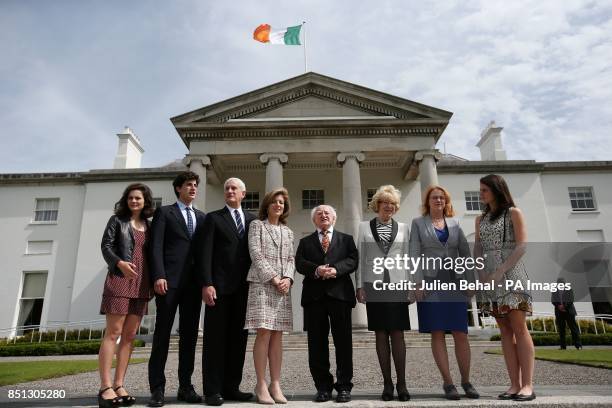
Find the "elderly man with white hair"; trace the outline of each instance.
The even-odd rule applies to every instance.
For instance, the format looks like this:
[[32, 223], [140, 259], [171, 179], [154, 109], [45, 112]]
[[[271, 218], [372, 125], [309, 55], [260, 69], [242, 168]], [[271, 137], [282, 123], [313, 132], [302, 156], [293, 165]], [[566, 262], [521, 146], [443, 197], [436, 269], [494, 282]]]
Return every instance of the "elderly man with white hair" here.
[[[336, 214], [334, 208], [328, 205], [320, 205], [313, 209], [311, 215], [316, 231], [300, 240], [295, 259], [296, 270], [304, 276], [301, 303], [304, 310], [304, 329], [307, 333], [308, 343], [309, 366], [317, 391], [314, 402], [324, 402], [330, 400], [333, 387], [337, 392], [336, 402], [350, 402], [351, 396], [353, 370], [352, 355], [352, 331], [351, 312], [356, 303], [354, 287], [350, 275], [358, 267], [358, 252], [352, 236], [334, 229]], [[328, 336], [330, 325], [336, 353], [336, 383], [330, 371]]]

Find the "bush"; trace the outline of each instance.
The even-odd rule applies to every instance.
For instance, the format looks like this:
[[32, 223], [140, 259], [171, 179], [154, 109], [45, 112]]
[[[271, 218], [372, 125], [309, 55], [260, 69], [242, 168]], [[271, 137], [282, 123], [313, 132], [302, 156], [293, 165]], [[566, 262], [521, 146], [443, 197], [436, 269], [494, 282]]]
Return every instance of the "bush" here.
[[[91, 341], [53, 342], [29, 343], [25, 344], [21, 343], [12, 343], [0, 345], [0, 357], [13, 356], [35, 356], [58, 355], [74, 355], [97, 354], [100, 347], [101, 341], [97, 340]], [[136, 339], [133, 343], [134, 347], [141, 347], [145, 344], [143, 340]]]
[[[589, 333], [581, 335], [581, 341], [582, 345], [612, 345], [612, 333], [600, 334], [597, 335]], [[549, 334], [533, 333], [532, 338], [535, 346], [548, 346], [559, 345], [559, 338], [558, 334], [554, 333]], [[490, 337], [490, 341], [498, 341], [502, 338], [498, 333]], [[566, 344], [570, 345], [573, 344], [570, 335], [566, 335]]]
[[[16, 343], [38, 343], [41, 336], [40, 342], [55, 341], [75, 341], [100, 340], [103, 338], [103, 330], [99, 329], [91, 329], [91, 338], [89, 328], [83, 328], [81, 329], [77, 329], [66, 331], [62, 329], [55, 331], [47, 331], [42, 333], [37, 330], [30, 331], [18, 337], [17, 336]], [[149, 331], [146, 327], [142, 327], [139, 333], [145, 335], [149, 333]], [[13, 339], [1, 339], [0, 344], [6, 342], [15, 342]]]

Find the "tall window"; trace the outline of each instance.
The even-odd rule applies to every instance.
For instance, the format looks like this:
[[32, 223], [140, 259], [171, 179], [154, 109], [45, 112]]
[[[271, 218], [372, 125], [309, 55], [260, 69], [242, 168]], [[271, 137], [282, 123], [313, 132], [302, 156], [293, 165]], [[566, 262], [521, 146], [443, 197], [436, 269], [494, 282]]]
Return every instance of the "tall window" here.
[[34, 213], [34, 222], [53, 222], [57, 221], [58, 217], [59, 202], [59, 198], [48, 198], [42, 199], [38, 198], [40, 199], [36, 199], [36, 207]]
[[596, 208], [593, 191], [593, 187], [568, 187], [570, 201], [572, 210], [577, 211], [591, 211], [596, 210]]
[[376, 188], [370, 188], [368, 189], [367, 190], [366, 207], [369, 206], [370, 203], [377, 190]]
[[313, 209], [319, 205], [324, 204], [324, 190], [302, 190], [302, 209]]
[[153, 208], [158, 208], [162, 206], [162, 198], [160, 197], [153, 197]]
[[27, 241], [26, 254], [31, 255], [48, 254], [52, 254], [53, 241]]
[[258, 210], [259, 208], [260, 203], [259, 198], [259, 192], [252, 192], [247, 191], [244, 198], [241, 203], [242, 208], [245, 210]]
[[[20, 305], [19, 316], [17, 325], [21, 326], [40, 325], [46, 287], [47, 273], [46, 271], [41, 271], [39, 272], [24, 272], [23, 279], [23, 285], [20, 300]], [[23, 330], [21, 330], [19, 334], [23, 334]]]
[[465, 191], [465, 198], [466, 210], [469, 211], [481, 211], [482, 209], [482, 204], [481, 204], [478, 191]]

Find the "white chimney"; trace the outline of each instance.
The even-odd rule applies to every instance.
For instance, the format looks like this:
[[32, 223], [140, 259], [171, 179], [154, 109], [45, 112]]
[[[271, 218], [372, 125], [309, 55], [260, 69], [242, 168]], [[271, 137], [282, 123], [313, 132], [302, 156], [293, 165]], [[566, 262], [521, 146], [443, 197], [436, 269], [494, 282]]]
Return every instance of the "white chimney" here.
[[118, 138], [118, 147], [116, 156], [114, 162], [114, 168], [117, 169], [136, 168], [140, 168], [142, 155], [144, 150], [138, 138], [127, 125], [122, 132], [117, 134]]
[[503, 127], [497, 127], [494, 121], [491, 121], [481, 134], [481, 137], [476, 146], [479, 147], [482, 161], [490, 161], [507, 160], [506, 153], [502, 146], [501, 133]]

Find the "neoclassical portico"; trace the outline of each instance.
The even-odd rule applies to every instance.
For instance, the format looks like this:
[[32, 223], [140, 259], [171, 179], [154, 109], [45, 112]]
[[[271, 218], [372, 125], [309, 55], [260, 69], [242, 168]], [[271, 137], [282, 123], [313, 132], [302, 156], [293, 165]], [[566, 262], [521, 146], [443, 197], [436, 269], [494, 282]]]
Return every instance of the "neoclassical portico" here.
[[[241, 177], [247, 183], [247, 191], [259, 192], [260, 200], [266, 192], [281, 186], [287, 187], [290, 193], [293, 211], [289, 221], [297, 239], [312, 231], [308, 203], [301, 198], [304, 190], [320, 190], [324, 192], [324, 201], [338, 209], [338, 227], [356, 237], [360, 220], [371, 215], [364, 214], [367, 191], [383, 184], [396, 184], [411, 193], [413, 184], [420, 185], [418, 191], [423, 191], [431, 184], [437, 183], [436, 161], [441, 157], [435, 146], [453, 114], [445, 111], [315, 73], [308, 73], [172, 118], [172, 123], [189, 150], [185, 163], [205, 181], [200, 187], [198, 206], [208, 211], [222, 205], [222, 181], [231, 176]], [[354, 317], [357, 325], [365, 324], [364, 312], [360, 308]], [[381, 170], [394, 176], [389, 179], [379, 177]], [[295, 309], [300, 312], [298, 296], [294, 295]], [[409, 204], [416, 205], [413, 198]]]

